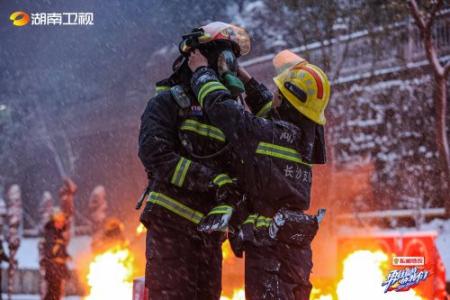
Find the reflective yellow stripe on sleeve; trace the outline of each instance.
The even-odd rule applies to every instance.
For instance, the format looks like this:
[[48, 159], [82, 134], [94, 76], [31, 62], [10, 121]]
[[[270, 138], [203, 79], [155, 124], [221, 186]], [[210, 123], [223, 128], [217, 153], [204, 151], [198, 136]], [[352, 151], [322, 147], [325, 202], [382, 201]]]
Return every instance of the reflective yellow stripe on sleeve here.
[[224, 214], [231, 213], [232, 211], [232, 207], [227, 205], [220, 205], [222, 206], [217, 206], [212, 209], [208, 214], [209, 215], [220, 214]]
[[175, 185], [175, 186], [182, 187], [187, 173], [192, 161], [183, 157], [181, 157], [178, 162], [177, 164], [174, 172], [171, 179], [171, 183]]
[[198, 96], [198, 100], [201, 106], [203, 106], [204, 98], [210, 93], [219, 90], [227, 90], [227, 89], [224, 85], [217, 81], [213, 81], [209, 82], [205, 83], [207, 84], [202, 85], [199, 91]]
[[266, 217], [259, 215], [256, 220], [255, 225], [256, 228], [261, 227], [269, 227], [272, 221], [272, 218]]
[[186, 119], [182, 124], [180, 128], [180, 130], [185, 130], [194, 132], [200, 135], [215, 139], [222, 142], [225, 142], [225, 134], [218, 128], [207, 124], [201, 123], [195, 120], [191, 119]]
[[164, 91], [170, 90], [170, 86], [156, 86], [156, 89], [155, 87], [156, 94], [158, 94]]
[[290, 148], [277, 145], [263, 142], [260, 142], [256, 150], [256, 153], [259, 154], [275, 157], [281, 159], [298, 163], [311, 167], [312, 165], [307, 163], [302, 160], [300, 154], [295, 150]]
[[232, 183], [232, 179], [226, 174], [219, 174], [213, 179], [213, 183], [218, 186], [220, 187], [226, 184]]
[[267, 117], [268, 113], [272, 107], [272, 101], [270, 101], [266, 103], [256, 114], [256, 116], [261, 117]]
[[247, 218], [243, 223], [243, 225], [247, 224], [251, 224], [255, 226], [256, 228], [263, 227], [269, 227], [272, 221], [272, 218], [256, 214], [252, 214], [247, 217]]
[[245, 221], [244, 220], [243, 224], [254, 224], [256, 220], [258, 215], [256, 214], [252, 214], [250, 215], [249, 215]]
[[204, 214], [198, 211], [194, 210], [172, 198], [160, 193], [155, 192], [151, 192], [148, 198], [147, 202], [153, 203], [159, 205], [180, 216], [196, 224], [199, 224], [201, 220], [204, 216]]

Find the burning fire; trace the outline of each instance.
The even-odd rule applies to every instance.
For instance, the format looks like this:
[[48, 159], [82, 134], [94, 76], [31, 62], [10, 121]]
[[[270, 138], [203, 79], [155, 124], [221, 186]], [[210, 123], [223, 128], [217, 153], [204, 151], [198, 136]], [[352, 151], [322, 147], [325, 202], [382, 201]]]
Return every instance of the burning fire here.
[[[424, 300], [413, 290], [402, 292], [391, 292], [385, 293], [381, 283], [385, 280], [389, 259], [388, 255], [382, 251], [357, 250], [351, 253], [344, 259], [341, 279], [337, 284], [335, 289], [330, 289], [330, 285], [317, 286], [313, 288], [310, 300], [391, 300]], [[84, 300], [102, 300], [106, 299], [119, 300], [132, 300], [132, 278], [134, 274], [133, 263], [134, 258], [126, 245], [118, 245], [96, 256], [89, 267], [88, 282], [90, 289], [90, 295]], [[220, 300], [245, 300], [245, 292], [242, 283], [230, 287], [237, 287], [228, 291], [228, 295], [222, 295]], [[229, 244], [227, 240], [223, 245], [222, 252], [225, 265], [233, 266], [234, 258]], [[138, 236], [145, 232], [145, 227], [141, 225], [136, 228], [136, 235]]]
[[323, 294], [321, 289], [313, 287], [311, 293], [310, 298], [313, 300], [333, 300], [333, 296], [329, 294]]
[[136, 236], [139, 236], [145, 232], [146, 230], [145, 226], [141, 223], [137, 226], [136, 231]]
[[[386, 267], [388, 260], [388, 255], [381, 251], [358, 250], [348, 255], [343, 263], [343, 271], [342, 278], [337, 285], [336, 294], [338, 300], [358, 300], [362, 299], [371, 300], [395, 299], [404, 300], [420, 300], [424, 298], [420, 298], [413, 289], [406, 292], [391, 292], [385, 293], [381, 284], [385, 279]], [[312, 292], [311, 299], [316, 300], [331, 300], [336, 299], [332, 294], [322, 294], [319, 288], [315, 288]]]
[[134, 258], [131, 252], [124, 246], [117, 246], [96, 256], [89, 266], [89, 273], [87, 277], [90, 290], [90, 295], [85, 298], [85, 300], [99, 300], [112, 299], [123, 300], [132, 299], [132, 290], [133, 262]]
[[230, 258], [233, 257], [232, 254], [232, 252], [230, 244], [228, 240], [226, 240], [222, 245], [222, 257], [225, 262]]
[[[243, 282], [234, 282], [232, 283], [228, 282], [228, 287], [231, 289], [228, 289], [228, 296], [227, 292], [223, 292], [222, 296], [221, 296], [220, 300], [245, 300], [245, 292], [243, 286], [242, 288]], [[226, 269], [232, 270], [236, 271], [236, 267], [235, 263], [237, 263], [237, 259], [235, 258], [228, 240], [226, 240], [222, 245], [222, 254], [224, 266], [224, 273], [226, 273]]]
[[245, 300], [245, 293], [244, 289], [236, 289], [238, 290], [234, 290], [233, 295], [231, 298], [226, 296], [221, 296], [220, 300]]

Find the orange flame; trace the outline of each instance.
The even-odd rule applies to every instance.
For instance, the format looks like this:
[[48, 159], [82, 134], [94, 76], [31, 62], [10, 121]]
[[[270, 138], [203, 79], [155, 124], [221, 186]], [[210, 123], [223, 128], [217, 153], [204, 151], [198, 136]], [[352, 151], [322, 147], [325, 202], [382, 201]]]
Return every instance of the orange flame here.
[[384, 288], [380, 285], [385, 279], [385, 273], [388, 260], [388, 255], [380, 250], [375, 251], [363, 250], [357, 250], [348, 255], [344, 260], [343, 265], [343, 271], [342, 278], [337, 285], [336, 292], [337, 298], [330, 294], [321, 293], [320, 287], [313, 289], [311, 296], [311, 300], [358, 300], [362, 299], [371, 300], [388, 300], [392, 299], [407, 300], [419, 300], [423, 299], [413, 289], [406, 292], [392, 292], [384, 293]]
[[89, 272], [87, 278], [90, 289], [90, 294], [84, 300], [102, 300], [106, 299], [117, 300], [132, 300], [132, 288], [133, 266], [134, 258], [130, 250], [123, 246], [115, 246], [115, 247], [96, 256], [89, 266]]
[[245, 300], [245, 292], [243, 288], [239, 289], [234, 290], [233, 294], [231, 298], [226, 296], [221, 296], [220, 300]]
[[230, 244], [228, 240], [226, 240], [222, 245], [222, 256], [224, 261], [226, 262], [228, 259], [233, 257], [232, 254], [232, 252]]
[[143, 234], [146, 230], [145, 226], [144, 226], [141, 222], [136, 229], [136, 236], [139, 236]]
[[313, 300], [333, 300], [333, 296], [329, 294], [323, 294], [321, 289], [319, 288], [313, 287], [311, 293], [310, 298]]
[[[245, 300], [245, 293], [242, 281], [232, 282], [226, 282], [224, 279], [224, 283], [227, 287], [222, 293], [220, 300]], [[238, 261], [238, 259], [234, 257], [230, 244], [227, 239], [222, 245], [223, 269], [224, 274], [231, 270], [236, 271], [236, 264]]]

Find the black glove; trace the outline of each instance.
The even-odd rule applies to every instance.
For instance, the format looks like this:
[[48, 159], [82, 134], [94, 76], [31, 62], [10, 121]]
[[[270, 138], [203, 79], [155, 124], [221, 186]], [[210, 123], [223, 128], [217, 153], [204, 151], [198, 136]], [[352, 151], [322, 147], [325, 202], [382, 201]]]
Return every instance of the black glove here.
[[233, 207], [226, 204], [220, 204], [213, 208], [202, 220], [198, 226], [198, 231], [210, 233], [214, 231], [225, 231], [227, 228], [233, 212]]
[[273, 222], [270, 223], [269, 232], [271, 238], [290, 244], [301, 246], [311, 243], [318, 230], [319, 224], [323, 218], [325, 213], [325, 209], [319, 209], [318, 214], [313, 216], [305, 214], [302, 212], [289, 210], [283, 208], [278, 211], [273, 218]]
[[255, 214], [252, 214], [246, 219], [242, 225], [238, 235], [239, 239], [244, 243], [248, 242], [256, 246], [270, 246], [275, 244], [276, 240], [272, 238], [269, 234], [269, 228], [273, 220], [270, 218]]
[[219, 174], [213, 179], [213, 183], [216, 189], [216, 203], [224, 203], [235, 208], [238, 203], [242, 200], [242, 195], [238, 188], [237, 184], [235, 179], [231, 179], [228, 175], [224, 174]]
[[235, 181], [225, 174], [219, 174], [213, 179], [212, 183], [216, 190], [216, 202], [219, 204], [213, 208], [202, 220], [197, 229], [202, 232], [225, 231], [227, 228], [234, 210], [236, 206], [242, 198], [242, 196], [238, 189]]
[[243, 194], [240, 202], [236, 206], [229, 223], [228, 228], [228, 237], [230, 244], [232, 250], [235, 256], [241, 258], [243, 257], [244, 247], [244, 242], [239, 234], [241, 226], [249, 215], [249, 210], [246, 196], [247, 195]]
[[245, 101], [255, 115], [262, 117], [266, 117], [270, 111], [272, 103], [273, 95], [265, 85], [257, 82], [254, 78], [252, 78], [245, 83], [245, 91], [247, 96], [245, 99]]

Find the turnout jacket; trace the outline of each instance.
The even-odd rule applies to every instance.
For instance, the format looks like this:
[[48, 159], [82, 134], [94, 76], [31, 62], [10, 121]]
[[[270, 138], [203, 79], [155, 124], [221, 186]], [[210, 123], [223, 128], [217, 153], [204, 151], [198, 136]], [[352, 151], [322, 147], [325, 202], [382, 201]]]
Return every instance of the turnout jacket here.
[[186, 108], [180, 108], [169, 86], [150, 99], [142, 116], [139, 137], [139, 156], [146, 170], [148, 176], [150, 193], [147, 199], [147, 203], [141, 216], [141, 220], [146, 227], [150, 222], [156, 222], [165, 226], [170, 226], [196, 235], [196, 226], [204, 215], [215, 206], [215, 187], [225, 180], [231, 179], [221, 171], [226, 169], [225, 162], [230, 161], [226, 157], [227, 153], [226, 148], [227, 142], [224, 133], [219, 128], [212, 126], [196, 100], [193, 94], [185, 94], [191, 101], [191, 105]]
[[57, 229], [54, 225], [54, 221], [49, 221], [45, 226], [44, 230], [43, 257], [43, 264], [46, 269], [46, 276], [50, 276], [57, 274], [63, 278], [68, 277], [69, 273], [66, 263], [70, 256], [67, 251], [67, 247], [66, 242], [64, 238], [65, 227], [61, 229]]
[[271, 99], [270, 94], [264, 87], [253, 80], [248, 84], [247, 93], [247, 103], [254, 113], [246, 111], [243, 106], [233, 99], [229, 91], [218, 79], [217, 75], [211, 68], [201, 67], [194, 72], [191, 82], [192, 88], [211, 123], [221, 129], [231, 144], [231, 151], [236, 154], [238, 159], [233, 159], [231, 168], [239, 179], [240, 184], [249, 197], [249, 209], [256, 213], [270, 218], [282, 207], [298, 210], [304, 210], [309, 209], [312, 178], [311, 165], [313, 146], [314, 140], [308, 139], [302, 129], [293, 124], [283, 121], [263, 118], [259, 116], [267, 115], [271, 106]]

